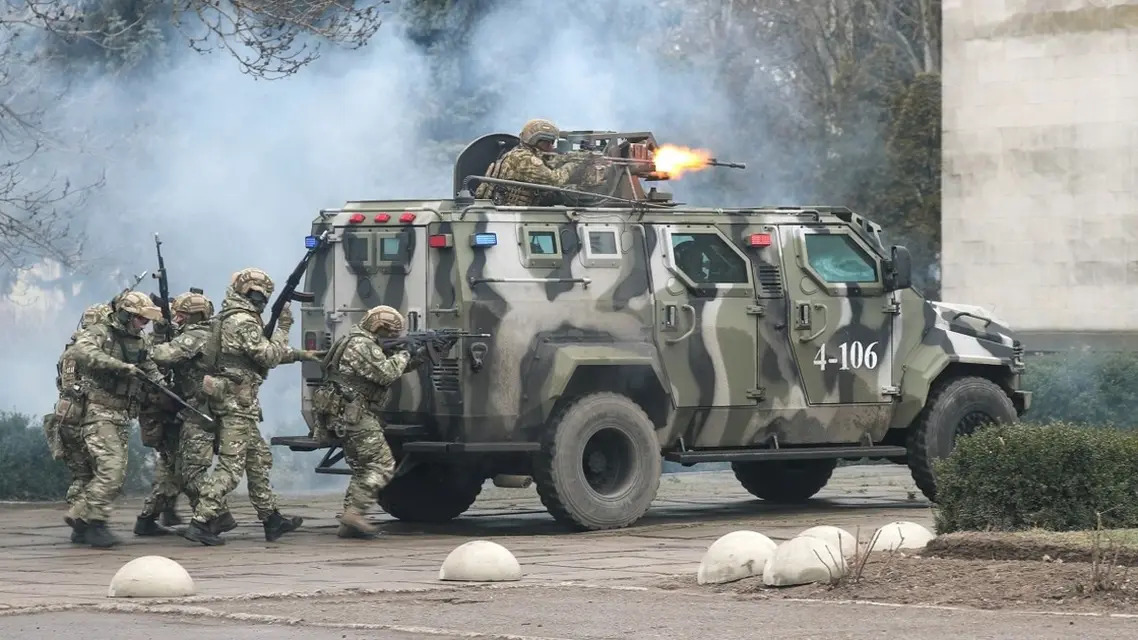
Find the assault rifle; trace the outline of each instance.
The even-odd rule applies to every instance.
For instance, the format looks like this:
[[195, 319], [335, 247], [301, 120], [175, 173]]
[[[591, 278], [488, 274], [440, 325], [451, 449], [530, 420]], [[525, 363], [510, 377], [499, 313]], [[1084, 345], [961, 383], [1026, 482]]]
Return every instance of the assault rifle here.
[[214, 419], [192, 406], [172, 391], [161, 384], [150, 379], [145, 374], [140, 372], [135, 377], [152, 387], [183, 407], [195, 413], [207, 422], [212, 423]]
[[150, 275], [158, 280], [159, 288], [158, 296], [151, 294], [151, 299], [161, 310], [164, 322], [162, 332], [164, 341], [168, 343], [174, 339], [174, 330], [170, 305], [168, 279], [163, 257], [160, 249], [161, 243], [159, 236], [156, 232], [154, 238], [158, 263], [158, 270]]
[[270, 340], [278, 320], [285, 306], [294, 300], [301, 302], [312, 302], [316, 297], [311, 293], [295, 291], [307, 267], [308, 263], [314, 254], [321, 248], [331, 230], [325, 230], [319, 237], [308, 237], [313, 241], [311, 246], [289, 276], [284, 286], [273, 303], [271, 309], [271, 315], [263, 330], [264, 337]]
[[456, 329], [438, 329], [409, 332], [402, 337], [383, 339], [379, 341], [380, 346], [388, 353], [394, 349], [403, 348], [413, 353], [421, 347], [426, 347], [428, 358], [433, 365], [437, 365], [442, 354], [450, 350], [457, 342], [459, 338], [467, 337], [480, 338], [490, 338], [492, 334], [484, 333], [471, 333]]

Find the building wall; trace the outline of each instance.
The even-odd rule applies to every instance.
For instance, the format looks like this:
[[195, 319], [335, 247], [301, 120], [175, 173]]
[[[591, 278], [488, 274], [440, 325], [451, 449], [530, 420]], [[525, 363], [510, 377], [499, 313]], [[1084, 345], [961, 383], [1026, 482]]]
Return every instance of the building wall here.
[[943, 299], [985, 305], [1018, 329], [1027, 331], [1029, 349], [1065, 340], [1088, 343], [1103, 339], [1137, 346], [1138, 314], [1138, 0], [943, 0]]

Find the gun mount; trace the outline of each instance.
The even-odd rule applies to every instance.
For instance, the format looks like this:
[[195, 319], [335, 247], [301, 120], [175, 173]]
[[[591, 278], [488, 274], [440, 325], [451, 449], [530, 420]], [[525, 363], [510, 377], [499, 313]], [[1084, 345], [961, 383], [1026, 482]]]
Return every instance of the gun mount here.
[[[599, 159], [608, 163], [606, 178], [601, 184], [569, 190], [534, 184], [535, 188], [560, 194], [562, 204], [570, 206], [635, 206], [641, 203], [659, 206], [675, 206], [681, 203], [672, 202], [671, 193], [660, 191], [654, 186], [646, 189], [643, 183], [670, 180], [672, 176], [656, 167], [655, 154], [661, 147], [652, 133], [647, 131], [631, 132], [581, 130], [577, 131], [561, 131], [555, 149], [558, 154], [596, 154]], [[483, 136], [470, 143], [457, 157], [454, 172], [454, 195], [461, 202], [472, 202], [472, 193], [482, 181], [490, 164], [520, 143], [518, 137], [507, 133], [496, 133]], [[744, 169], [746, 164], [722, 162], [713, 158], [702, 162], [702, 166], [716, 166]], [[597, 197], [590, 197], [587, 193], [595, 193]]]

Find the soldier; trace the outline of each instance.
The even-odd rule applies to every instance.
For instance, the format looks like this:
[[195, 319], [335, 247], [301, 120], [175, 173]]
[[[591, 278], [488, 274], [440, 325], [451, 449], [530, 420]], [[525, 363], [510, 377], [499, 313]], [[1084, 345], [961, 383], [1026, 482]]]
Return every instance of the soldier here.
[[161, 374], [149, 356], [150, 340], [142, 331], [149, 322], [161, 318], [161, 312], [144, 293], [128, 290], [116, 299], [108, 316], [79, 333], [74, 344], [65, 352], [65, 356], [75, 361], [81, 391], [85, 398], [86, 405], [81, 421], [81, 433], [94, 477], [81, 488], [86, 509], [81, 513], [73, 508], [65, 519], [76, 531], [83, 531], [83, 540], [94, 547], [106, 548], [120, 542], [107, 528], [113, 501], [121, 491], [125, 477], [130, 421], [138, 416], [142, 393], [140, 381], [133, 378], [144, 376], [161, 385]]
[[379, 492], [390, 482], [394, 473], [394, 460], [383, 431], [383, 424], [377, 413], [385, 398], [388, 386], [403, 374], [413, 370], [421, 363], [425, 348], [421, 346], [413, 357], [406, 349], [398, 349], [389, 357], [377, 343], [379, 339], [398, 336], [404, 329], [404, 319], [396, 309], [381, 305], [370, 309], [356, 326], [333, 346], [325, 360], [326, 382], [312, 397], [319, 417], [317, 439], [328, 442], [330, 429], [341, 439], [345, 460], [353, 472], [345, 496], [343, 513], [340, 517], [339, 537], [373, 538], [379, 530], [363, 517], [368, 507], [376, 502]]
[[[155, 523], [158, 514], [171, 512], [178, 493], [186, 493], [192, 508], [196, 508], [200, 491], [200, 483], [213, 461], [215, 433], [213, 427], [188, 410], [181, 410], [166, 421], [158, 449], [160, 456], [151, 495], [145, 502], [134, 531], [135, 535], [152, 535], [169, 533]], [[199, 397], [202, 379], [207, 372], [204, 351], [210, 336], [209, 321], [214, 311], [214, 304], [200, 292], [190, 291], [176, 297], [170, 305], [177, 334], [171, 342], [155, 345], [151, 357], [160, 368], [173, 371], [175, 383], [174, 391], [204, 413], [209, 414], [209, 405]], [[224, 504], [216, 523], [218, 533], [236, 528], [236, 522]], [[175, 526], [168, 522], [163, 514], [163, 526]]]
[[[580, 175], [579, 168], [591, 164], [597, 156], [582, 152], [551, 156], [560, 131], [553, 122], [542, 119], [532, 119], [524, 125], [519, 135], [519, 143], [486, 168], [485, 176], [561, 187], [576, 188], [583, 183], [594, 184], [603, 179], [603, 165], [597, 165], [595, 175]], [[500, 185], [484, 182], [476, 189], [476, 198], [492, 198], [496, 204], [515, 206], [543, 205], [553, 201], [549, 192], [531, 188]]]
[[257, 393], [269, 370], [277, 365], [318, 358], [317, 353], [298, 350], [288, 346], [288, 331], [292, 324], [292, 316], [287, 304], [280, 316], [278, 326], [271, 339], [264, 338], [262, 314], [274, 289], [272, 279], [261, 269], [248, 268], [234, 273], [219, 315], [213, 321], [209, 346], [211, 371], [202, 378], [202, 391], [218, 420], [218, 463], [211, 473], [200, 481], [198, 502], [190, 525], [183, 534], [187, 539], [209, 545], [225, 544], [219, 534], [221, 517], [225, 511], [224, 499], [238, 484], [243, 473], [247, 476], [249, 497], [263, 526], [266, 540], [273, 541], [300, 526], [303, 521], [300, 517], [284, 517], [278, 510], [278, 498], [272, 488], [269, 477], [273, 458], [257, 424], [263, 419]]
[[99, 303], [86, 309], [81, 318], [79, 327], [73, 334], [58, 362], [56, 383], [59, 396], [52, 413], [44, 417], [44, 430], [53, 459], [64, 460], [72, 478], [66, 494], [66, 500], [69, 506], [68, 517], [73, 528], [71, 542], [83, 544], [87, 524], [85, 519], [86, 503], [82, 492], [94, 475], [84, 447], [81, 430], [81, 420], [83, 412], [83, 401], [74, 359], [67, 355], [67, 349], [74, 345], [81, 331], [104, 319], [110, 311], [110, 305]]

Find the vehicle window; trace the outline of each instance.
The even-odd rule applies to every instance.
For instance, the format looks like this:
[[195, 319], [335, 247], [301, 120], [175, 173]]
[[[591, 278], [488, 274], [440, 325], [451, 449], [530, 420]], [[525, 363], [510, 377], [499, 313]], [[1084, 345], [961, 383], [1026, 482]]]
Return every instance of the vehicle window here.
[[369, 239], [367, 235], [357, 234], [346, 234], [343, 240], [345, 259], [348, 263], [355, 264], [364, 264], [368, 263], [370, 259], [369, 250]]
[[530, 255], [557, 255], [557, 250], [556, 237], [554, 232], [550, 231], [532, 231], [529, 233]]
[[401, 242], [399, 236], [388, 236], [380, 238], [380, 260], [388, 261], [389, 260], [396, 260], [400, 259], [400, 249]]
[[860, 249], [849, 236], [841, 234], [807, 234], [805, 238], [809, 264], [827, 283], [863, 283], [876, 282], [878, 278], [875, 262]]
[[747, 268], [744, 260], [733, 251], [721, 237], [713, 233], [672, 234], [672, 246], [676, 266], [696, 284], [746, 284], [748, 280]]
[[609, 231], [590, 231], [588, 235], [589, 237], [589, 244], [591, 253], [596, 254], [617, 254], [616, 236], [615, 232]]

